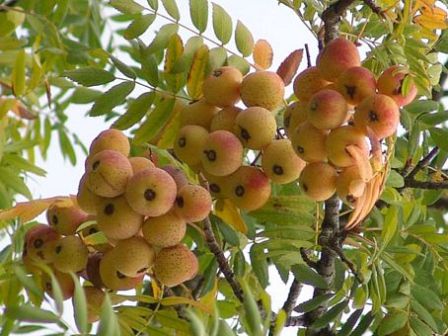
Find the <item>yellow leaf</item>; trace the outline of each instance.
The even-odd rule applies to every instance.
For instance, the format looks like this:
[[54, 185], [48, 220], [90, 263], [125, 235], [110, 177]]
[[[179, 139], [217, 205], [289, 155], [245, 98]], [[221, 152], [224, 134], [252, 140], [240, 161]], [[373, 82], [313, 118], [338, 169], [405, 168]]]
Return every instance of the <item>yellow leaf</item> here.
[[166, 297], [161, 300], [161, 304], [165, 306], [177, 305], [186, 304], [191, 305], [207, 313], [211, 314], [213, 311], [213, 309], [211, 309], [205, 305], [197, 301], [184, 297], [173, 296], [171, 297]]
[[182, 54], [184, 49], [182, 40], [178, 34], [175, 34], [170, 37], [166, 53], [164, 68], [164, 71], [170, 73], [172, 70], [177, 61], [180, 57]]
[[48, 208], [52, 203], [56, 202], [60, 203], [63, 206], [67, 204], [67, 206], [74, 203], [71, 197], [65, 197], [60, 196], [56, 197], [48, 198], [44, 199], [34, 200], [27, 202], [21, 202], [16, 204], [13, 208], [4, 210], [0, 210], [0, 220], [8, 220], [18, 218], [24, 223], [29, 221], [35, 218]]
[[196, 99], [200, 99], [202, 96], [202, 88], [203, 82], [205, 78], [205, 72], [208, 62], [209, 55], [209, 50], [206, 45], [202, 45], [194, 54], [193, 61], [188, 75], [187, 84], [187, 91], [191, 98]]
[[20, 96], [24, 94], [25, 90], [25, 65], [26, 55], [24, 50], [22, 48], [17, 54], [14, 67], [12, 73], [11, 78], [12, 88], [15, 96]]
[[439, 8], [425, 8], [426, 9], [422, 9], [422, 15], [419, 15], [414, 18], [414, 22], [428, 29], [446, 29], [448, 26], [447, 19], [446, 21], [447, 13], [443, 9]]
[[158, 285], [156, 281], [151, 281], [152, 291], [154, 297], [156, 298], [160, 298], [162, 293], [162, 291], [160, 287]]
[[255, 43], [253, 53], [253, 58], [256, 65], [263, 70], [267, 69], [272, 65], [273, 57], [273, 50], [271, 46], [267, 40], [261, 39]]
[[220, 218], [226, 223], [245, 235], [247, 232], [247, 226], [242, 218], [239, 209], [229, 200], [225, 199], [223, 200], [218, 200], [215, 206], [215, 214]]
[[206, 294], [200, 298], [199, 302], [210, 311], [213, 312], [216, 306], [217, 295], [218, 287], [218, 283], [217, 279], [215, 279], [213, 288]]

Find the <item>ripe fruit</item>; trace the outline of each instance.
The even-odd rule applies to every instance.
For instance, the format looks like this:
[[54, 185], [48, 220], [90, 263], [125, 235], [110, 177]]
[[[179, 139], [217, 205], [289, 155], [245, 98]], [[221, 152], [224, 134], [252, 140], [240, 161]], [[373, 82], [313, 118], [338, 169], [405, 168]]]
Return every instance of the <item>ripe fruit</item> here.
[[[58, 284], [61, 290], [63, 301], [73, 297], [75, 285], [72, 276], [69, 274], [60, 272], [57, 270], [53, 270], [53, 273]], [[45, 292], [51, 297], [54, 298], [53, 287], [50, 275], [45, 273], [42, 280]]]
[[164, 170], [157, 168], [150, 168], [136, 174], [130, 179], [126, 189], [125, 195], [126, 199], [134, 211], [142, 215], [149, 216], [159, 216], [167, 212], [173, 205], [176, 195], [176, 184], [173, 178]]
[[356, 45], [352, 42], [344, 38], [340, 37], [329, 42], [320, 53], [317, 59], [317, 67], [319, 70], [322, 77], [329, 81], [336, 81], [339, 76], [346, 70], [353, 67], [360, 66], [361, 63], [359, 54]]
[[86, 297], [87, 303], [87, 315], [89, 323], [93, 323], [99, 320], [101, 311], [101, 307], [105, 297], [105, 293], [101, 289], [90, 286], [84, 288], [84, 292]]
[[[379, 93], [387, 95], [394, 99], [398, 106], [404, 106], [412, 102], [415, 98], [417, 94], [417, 89], [412, 79], [409, 79], [409, 71], [405, 68], [399, 65], [393, 65], [384, 71], [378, 79], [377, 84]], [[407, 94], [403, 96], [402, 89], [403, 83], [405, 79], [411, 80], [410, 87]]]
[[262, 107], [250, 107], [240, 112], [236, 119], [234, 131], [243, 143], [245, 147], [252, 149], [261, 149], [270, 143], [274, 137], [276, 132], [276, 120], [270, 111]]
[[218, 130], [209, 134], [202, 152], [201, 161], [204, 169], [209, 173], [218, 176], [222, 176], [229, 175], [242, 165], [243, 147], [240, 141], [234, 134], [224, 130]]
[[54, 227], [57, 232], [62, 235], [72, 235], [76, 233], [76, 231], [80, 224], [87, 220], [88, 214], [83, 211], [75, 205], [69, 206], [62, 206], [55, 202], [49, 208], [46, 214], [47, 219], [50, 226]]
[[179, 244], [184, 237], [186, 232], [186, 223], [184, 219], [177, 215], [173, 210], [161, 216], [148, 218], [143, 224], [142, 231], [144, 237], [148, 243], [154, 246], [163, 248]]
[[228, 194], [228, 186], [227, 177], [225, 176], [216, 176], [209, 174], [206, 172], [204, 172], [204, 175], [208, 181], [210, 194], [214, 197], [218, 199], [227, 198]]
[[292, 134], [297, 127], [308, 119], [307, 107], [307, 103], [300, 101], [295, 101], [289, 105], [285, 110], [283, 118], [286, 134]]
[[96, 211], [97, 205], [101, 202], [102, 198], [91, 191], [87, 186], [87, 176], [85, 173], [80, 180], [78, 189], [77, 198], [77, 202], [80, 208], [87, 213], [91, 215], [96, 215]]
[[153, 265], [155, 254], [154, 249], [141, 237], [136, 236], [125, 240], [120, 240], [110, 253], [114, 255], [114, 257], [116, 268], [119, 272], [129, 277], [136, 277], [142, 274], [146, 273], [147, 269]]
[[306, 162], [296, 155], [292, 147], [290, 139], [281, 139], [279, 140], [275, 140], [263, 150], [262, 163], [262, 167], [264, 172], [274, 183], [283, 184], [289, 183], [297, 179], [305, 166]]
[[88, 251], [87, 247], [79, 237], [74, 235], [70, 235], [63, 238], [58, 241], [55, 245], [53, 250], [55, 254], [53, 265], [58, 271], [66, 273], [71, 272], [75, 273], [81, 271], [86, 267], [88, 256]]
[[92, 156], [97, 153], [104, 150], [113, 150], [119, 152], [125, 156], [128, 156], [130, 151], [130, 146], [128, 138], [119, 130], [115, 129], [108, 129], [101, 132], [92, 142], [89, 151], [89, 155]]
[[202, 151], [206, 143], [209, 132], [204, 128], [200, 126], [194, 125], [188, 125], [181, 128], [177, 135], [176, 139], [174, 143], [174, 151], [177, 157], [181, 160], [186, 163], [190, 166], [194, 166], [200, 164], [200, 159]]
[[174, 211], [187, 222], [197, 222], [203, 220], [207, 217], [211, 210], [212, 204], [212, 200], [210, 194], [206, 189], [202, 187], [197, 185], [193, 185], [189, 184], [184, 186], [183, 188], [179, 190], [174, 207]]
[[204, 97], [209, 104], [224, 107], [233, 105], [239, 101], [240, 97], [240, 88], [243, 76], [237, 68], [229, 66], [224, 66], [213, 71], [211, 75], [205, 79], [202, 86]]
[[350, 68], [342, 73], [339, 77], [336, 83], [336, 87], [339, 92], [343, 95], [349, 104], [353, 105], [357, 105], [366, 98], [375, 94], [376, 92], [376, 81], [374, 76], [371, 71], [366, 68], [358, 66]]
[[184, 186], [188, 184], [188, 180], [183, 170], [172, 165], [167, 165], [161, 168], [165, 171], [172, 177], [176, 184], [177, 190], [179, 190]]
[[297, 75], [293, 83], [293, 87], [294, 93], [298, 100], [305, 103], [309, 101], [313, 95], [325, 87], [330, 83], [322, 77], [317, 67], [313, 66], [306, 69]]
[[134, 289], [138, 284], [142, 282], [144, 275], [144, 273], [136, 277], [128, 277], [121, 273], [117, 270], [114, 255], [111, 250], [106, 253], [101, 260], [99, 269], [102, 282], [103, 282], [106, 287], [112, 290], [127, 290]]
[[88, 159], [87, 175], [87, 179], [86, 183], [88, 188], [94, 193], [103, 197], [115, 197], [124, 193], [128, 180], [133, 174], [131, 165], [125, 156], [118, 152], [110, 150], [103, 150], [92, 157]]
[[335, 169], [330, 164], [322, 162], [315, 162], [307, 165], [303, 170], [300, 176], [299, 181], [301, 187], [307, 196], [316, 201], [324, 201], [328, 199], [335, 193], [336, 189], [336, 183], [337, 173]]
[[144, 170], [150, 168], [155, 168], [155, 164], [150, 160], [144, 157], [133, 157], [129, 158], [129, 160], [130, 163], [132, 168], [133, 174], [135, 174], [142, 170]]
[[163, 284], [168, 287], [173, 287], [178, 285], [193, 278], [198, 271], [198, 266], [199, 268], [197, 257], [185, 246], [181, 244], [171, 247], [162, 249], [157, 255], [155, 260], [154, 269], [156, 278]]
[[211, 122], [210, 131], [221, 130], [226, 130], [232, 133], [234, 126], [235, 120], [239, 113], [242, 109], [238, 107], [234, 106], [228, 106], [217, 112], [213, 118]]
[[376, 137], [380, 139], [393, 135], [398, 127], [400, 114], [398, 106], [393, 99], [388, 96], [381, 94], [379, 94], [366, 98], [357, 108], [354, 115], [355, 126], [365, 130], [367, 126], [372, 130]]
[[313, 126], [319, 129], [332, 129], [340, 126], [347, 118], [348, 107], [345, 98], [338, 92], [333, 90], [323, 89], [312, 96], [307, 108], [308, 112], [308, 120]]
[[243, 79], [240, 90], [241, 98], [244, 103], [247, 107], [254, 106], [259, 106], [269, 110], [273, 110], [281, 105], [283, 101], [284, 91], [284, 84], [282, 79], [275, 72], [267, 71], [258, 71], [249, 74]]
[[352, 126], [348, 125], [337, 128], [331, 131], [327, 138], [325, 147], [326, 147], [328, 158], [333, 164], [339, 167], [347, 167], [355, 164], [356, 163], [351, 156], [346, 150], [347, 145], [355, 145], [359, 147], [364, 153], [367, 156], [369, 152], [365, 134], [358, 129]]
[[340, 198], [348, 202], [349, 203], [353, 203], [357, 198], [361, 196], [365, 189], [366, 183], [362, 178], [360, 174], [358, 166], [350, 166], [342, 170], [338, 176], [336, 182], [336, 191]]
[[201, 99], [201, 100], [191, 103], [184, 108], [180, 113], [181, 126], [190, 125], [196, 125], [204, 127], [205, 129], [209, 129], [212, 118], [219, 109], [215, 106], [209, 104], [205, 99]]
[[255, 167], [249, 166], [242, 166], [228, 178], [229, 190], [229, 196], [230, 198], [236, 206], [247, 211], [255, 210], [263, 206], [267, 201], [271, 193], [271, 187], [269, 179], [263, 171]]
[[59, 233], [53, 228], [47, 225], [43, 224], [37, 224], [28, 230], [25, 235], [24, 251], [24, 255], [32, 261], [36, 262], [40, 262], [49, 263], [53, 261], [54, 255], [51, 250], [52, 246], [52, 242], [57, 241], [60, 237]]
[[307, 162], [313, 162], [326, 161], [327, 157], [327, 154], [325, 146], [326, 140], [328, 135], [328, 131], [324, 130], [320, 130], [316, 128], [309, 122], [305, 122], [297, 127], [295, 131], [290, 135], [291, 142], [294, 150], [298, 156]]
[[97, 210], [97, 223], [100, 230], [105, 234], [107, 238], [114, 239], [126, 239], [131, 237], [138, 233], [143, 222], [143, 216], [134, 211], [127, 202], [124, 196], [110, 199], [104, 199], [100, 204]]

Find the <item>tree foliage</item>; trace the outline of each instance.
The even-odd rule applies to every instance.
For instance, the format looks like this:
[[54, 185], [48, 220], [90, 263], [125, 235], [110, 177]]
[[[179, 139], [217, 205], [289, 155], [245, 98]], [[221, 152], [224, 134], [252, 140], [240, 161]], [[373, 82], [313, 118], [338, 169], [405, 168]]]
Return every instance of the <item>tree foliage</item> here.
[[[304, 196], [296, 184], [274, 185], [271, 198], [263, 208], [252, 212], [240, 211], [226, 201], [215, 202], [213, 215], [200, 227], [190, 227], [184, 242], [193, 247], [199, 259], [199, 276], [184, 286], [167, 291], [149, 279], [132, 294], [108, 293], [100, 313], [98, 335], [233, 335], [246, 333], [250, 335], [281, 335], [284, 327], [296, 327], [299, 335], [365, 335], [369, 329], [376, 335], [443, 335], [448, 329], [448, 236], [446, 220], [448, 178], [444, 169], [448, 154], [447, 112], [442, 102], [447, 69], [440, 61], [448, 51], [447, 21], [444, 1], [349, 1], [278, 0], [279, 5], [287, 7], [316, 36], [315, 44], [323, 45], [325, 35], [336, 33], [358, 41], [367, 51], [363, 65], [377, 75], [392, 64], [407, 65], [420, 94], [417, 100], [401, 109], [399, 135], [388, 140], [389, 162], [385, 188], [368, 217], [355, 230], [332, 232], [331, 241], [323, 241], [322, 222], [331, 207], [330, 203], [317, 203]], [[76, 275], [73, 303], [76, 327], [64, 322], [62, 297], [57, 281], [48, 266], [42, 270], [51, 277], [54, 290], [51, 309], [40, 306], [47, 299], [41, 287], [41, 277], [27, 275], [20, 259], [25, 232], [55, 199], [16, 203], [19, 196], [33, 199], [26, 183], [28, 176], [45, 175], [45, 171], [34, 165], [36, 154], [46, 158], [51, 141], [59, 143], [61, 155], [75, 165], [84, 159], [76, 157], [74, 146], [81, 146], [87, 154], [81, 139], [66, 126], [69, 106], [80, 105], [88, 118], [101, 118], [130, 135], [134, 154], [151, 149], [161, 163], [170, 163], [182, 168], [192, 179], [199, 181], [193, 170], [177, 161], [170, 150], [180, 126], [180, 111], [186, 104], [202, 97], [202, 82], [212, 70], [223, 65], [235, 65], [244, 75], [250, 71], [270, 68], [275, 50], [269, 42], [253, 36], [249, 28], [219, 5], [205, 0], [189, 0], [189, 12], [181, 12], [175, 0], [112, 0], [108, 2], [80, 0], [18, 1], [0, 2], [0, 209], [16, 208], [0, 212], [0, 225], [6, 245], [0, 253], [0, 303], [4, 312], [0, 317], [1, 334], [39, 332], [57, 329], [59, 333], [89, 334], [85, 293]], [[273, 311], [267, 287], [270, 282], [268, 269], [276, 270], [290, 293], [281, 311]], [[291, 82], [301, 62], [303, 50], [294, 50], [278, 70], [285, 82]], [[313, 298], [303, 302], [295, 302], [304, 284], [314, 288]], [[341, 226], [347, 221], [348, 210], [337, 208]], [[330, 276], [324, 272], [325, 255], [329, 258]], [[405, 92], [410, 84], [405, 81], [402, 86]], [[57, 198], [62, 202], [69, 202], [70, 198]]]

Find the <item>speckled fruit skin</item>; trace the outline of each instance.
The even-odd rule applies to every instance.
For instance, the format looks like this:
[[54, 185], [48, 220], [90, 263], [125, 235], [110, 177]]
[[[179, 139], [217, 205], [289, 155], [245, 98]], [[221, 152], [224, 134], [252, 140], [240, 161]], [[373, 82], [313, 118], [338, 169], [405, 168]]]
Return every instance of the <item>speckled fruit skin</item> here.
[[299, 179], [300, 186], [307, 196], [312, 199], [316, 201], [324, 201], [328, 199], [335, 193], [336, 189], [336, 183], [337, 173], [334, 167], [327, 163], [321, 162], [315, 162], [307, 165], [303, 170], [301, 175]]
[[328, 136], [326, 142], [326, 148], [329, 161], [339, 167], [347, 167], [355, 164], [355, 162], [346, 150], [347, 145], [356, 145], [364, 152], [366, 157], [368, 158], [369, 150], [365, 133], [353, 126], [347, 125], [332, 130]]
[[115, 264], [118, 271], [123, 274], [129, 277], [136, 277], [145, 273], [153, 265], [155, 256], [155, 251], [146, 241], [143, 237], [134, 236], [128, 239], [118, 241], [118, 242], [111, 252], [114, 256]]
[[138, 173], [138, 172], [149, 168], [153, 168], [157, 167], [155, 165], [152, 161], [147, 158], [143, 157], [139, 157], [137, 156], [138, 157], [133, 157], [129, 158], [129, 161], [131, 165], [133, 173], [134, 174]]
[[298, 178], [306, 164], [306, 162], [296, 155], [289, 139], [279, 139], [272, 142], [263, 150], [262, 161], [262, 168], [265, 173], [274, 183], [281, 184], [286, 184], [292, 182]]
[[344, 38], [340, 37], [328, 43], [317, 57], [317, 67], [319, 70], [321, 76], [326, 80], [333, 82], [335, 82], [340, 75], [347, 69], [361, 65], [360, 56], [357, 48], [354, 43]]
[[307, 108], [308, 114], [308, 121], [315, 127], [319, 129], [333, 129], [342, 125], [345, 120], [346, 120], [348, 111], [348, 106], [343, 95], [336, 91], [327, 89], [323, 89], [312, 96]]
[[87, 247], [79, 237], [75, 235], [70, 235], [72, 236], [67, 236], [61, 239], [55, 244], [54, 249], [55, 256], [53, 262], [53, 266], [59, 271], [65, 273], [71, 272], [75, 273], [81, 271], [86, 267], [88, 258], [88, 251]]
[[128, 138], [120, 130], [114, 129], [108, 129], [101, 132], [92, 142], [89, 151], [89, 155], [93, 156], [95, 154], [101, 151], [106, 150], [113, 150], [119, 152], [125, 156], [128, 156], [130, 151], [130, 146]]
[[267, 109], [260, 107], [250, 107], [240, 112], [235, 121], [234, 131], [245, 147], [252, 149], [261, 149], [270, 143], [275, 136], [277, 127], [275, 118]]
[[76, 231], [80, 224], [86, 221], [88, 217], [88, 214], [75, 205], [69, 206], [61, 206], [56, 202], [49, 207], [46, 214], [47, 220], [50, 226], [54, 227], [57, 232], [62, 235], [73, 235]]
[[307, 103], [300, 101], [296, 101], [288, 105], [288, 106], [285, 110], [283, 117], [283, 122], [285, 129], [287, 135], [292, 134], [297, 127], [303, 123], [307, 121], [308, 117], [307, 107]]
[[133, 174], [131, 165], [125, 156], [118, 152], [110, 150], [103, 150], [88, 159], [88, 164], [86, 172], [87, 179], [86, 182], [88, 188], [94, 193], [99, 196], [106, 197], [115, 197], [124, 193], [128, 180]]
[[184, 237], [186, 232], [186, 223], [184, 219], [177, 215], [173, 210], [161, 216], [147, 218], [142, 227], [142, 232], [145, 239], [150, 245], [160, 248], [168, 247], [176, 245], [180, 243]]
[[180, 244], [178, 245], [160, 250], [156, 257], [154, 268], [156, 278], [163, 284], [168, 287], [173, 287], [191, 279], [197, 274], [199, 265], [197, 258], [186, 246]]
[[242, 166], [228, 178], [229, 188], [229, 197], [236, 206], [247, 211], [252, 211], [262, 207], [269, 199], [271, 192], [271, 185], [269, 179], [263, 171], [253, 166]]
[[294, 93], [298, 100], [307, 103], [315, 93], [326, 87], [330, 82], [324, 79], [321, 75], [318, 68], [313, 66], [306, 69], [297, 75], [293, 83], [293, 87]]
[[222, 176], [229, 175], [241, 166], [243, 155], [243, 147], [240, 141], [233, 133], [223, 130], [220, 130], [210, 133], [207, 139], [206, 144], [202, 152], [201, 158], [202, 168], [210, 174], [218, 176]]
[[396, 131], [399, 124], [400, 113], [399, 108], [393, 99], [388, 96], [382, 94], [378, 94], [367, 98], [358, 106], [355, 112], [354, 117], [355, 126], [365, 131], [368, 126], [378, 139], [381, 139], [393, 135]]
[[87, 213], [91, 215], [96, 215], [96, 208], [103, 198], [97, 195], [91, 191], [87, 186], [87, 176], [85, 173], [80, 180], [78, 188], [77, 198], [77, 202], [81, 209]]
[[49, 263], [53, 261], [54, 256], [51, 250], [53, 242], [60, 239], [60, 234], [53, 228], [47, 225], [43, 224], [37, 224], [27, 231], [25, 235], [24, 251], [24, 255], [32, 261], [37, 262]]
[[245, 76], [242, 82], [240, 92], [242, 101], [247, 107], [258, 106], [265, 108], [271, 111], [280, 106], [283, 102], [284, 92], [285, 92], [283, 80], [275, 72], [267, 71], [256, 71]]
[[211, 75], [206, 78], [203, 83], [203, 91], [204, 97], [209, 104], [222, 107], [233, 105], [240, 100], [240, 89], [243, 76], [237, 68], [229, 66], [224, 66], [213, 71]]
[[219, 108], [215, 106], [208, 103], [205, 99], [201, 99], [201, 100], [191, 103], [181, 110], [180, 114], [181, 126], [190, 125], [196, 125], [201, 126], [208, 130], [210, 127], [211, 122], [214, 116], [219, 110]]
[[187, 222], [196, 222], [204, 220], [207, 217], [211, 210], [212, 204], [212, 200], [209, 192], [204, 188], [198, 185], [193, 185], [189, 184], [184, 186], [183, 188], [179, 190], [174, 207], [174, 211], [182, 218]]
[[327, 161], [327, 154], [325, 146], [326, 140], [328, 135], [328, 131], [324, 130], [320, 130], [316, 128], [309, 122], [305, 122], [297, 127], [295, 131], [290, 135], [291, 142], [294, 150], [297, 155], [302, 159], [307, 162], [312, 162]]
[[362, 67], [352, 67], [343, 72], [339, 77], [335, 85], [337, 90], [344, 96], [348, 103], [355, 106], [362, 102], [366, 98], [375, 94], [376, 92], [376, 81], [374, 76], [372, 72], [366, 68]]
[[402, 86], [403, 82], [408, 75], [409, 77], [409, 71], [405, 68], [399, 65], [393, 65], [385, 70], [380, 76], [377, 81], [378, 91], [380, 94], [384, 94], [390, 96], [396, 102], [398, 106], [405, 106], [410, 103], [414, 100], [418, 92], [417, 88], [412, 80], [409, 90], [406, 96], [402, 94]]
[[108, 239], [126, 239], [136, 235], [139, 231], [143, 222], [143, 216], [132, 209], [124, 197], [121, 196], [113, 199], [104, 199], [100, 204], [97, 210], [97, 220], [98, 228], [105, 234]]
[[216, 113], [211, 122], [210, 131], [221, 130], [226, 130], [232, 132], [233, 130], [236, 118], [242, 110], [241, 108], [234, 106], [229, 106], [222, 109]]
[[112, 251], [108, 251], [103, 257], [100, 262], [99, 272], [100, 272], [101, 279], [104, 284], [106, 288], [113, 290], [128, 290], [133, 289], [139, 284], [143, 281], [144, 273], [136, 277], [128, 277], [120, 273], [117, 269], [115, 263], [114, 255]]
[[[69, 274], [60, 272], [54, 268], [53, 273], [60, 288], [62, 293], [63, 300], [67, 300], [73, 297], [75, 286], [72, 276]], [[51, 277], [45, 272], [42, 280], [42, 284], [46, 293], [51, 297], [54, 298], [53, 289]]]
[[178, 133], [174, 143], [174, 152], [179, 159], [186, 163], [190, 166], [194, 166], [200, 164], [201, 160], [201, 154], [203, 149], [206, 144], [209, 133], [206, 129], [201, 126], [195, 125], [188, 125], [181, 128]]
[[177, 190], [176, 184], [173, 178], [165, 171], [159, 168], [152, 168], [140, 172], [134, 175], [129, 181], [126, 190], [125, 197], [132, 209], [138, 213], [145, 216], [159, 216], [169, 211], [175, 201]]

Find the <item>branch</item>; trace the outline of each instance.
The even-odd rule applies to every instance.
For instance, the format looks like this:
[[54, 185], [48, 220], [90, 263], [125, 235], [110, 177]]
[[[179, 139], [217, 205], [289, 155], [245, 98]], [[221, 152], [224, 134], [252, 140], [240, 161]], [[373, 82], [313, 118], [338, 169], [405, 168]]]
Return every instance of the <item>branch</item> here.
[[292, 283], [289, 291], [288, 296], [282, 308], [286, 313], [288, 318], [289, 318], [292, 311], [300, 294], [300, 293], [303, 286], [301, 283], [299, 283], [295, 278]]
[[300, 249], [300, 254], [302, 258], [302, 259], [310, 268], [317, 269], [317, 262], [316, 262], [312, 260], [311, 259], [309, 255], [310, 253], [310, 251], [302, 247]]
[[417, 173], [427, 167], [434, 158], [434, 157], [438, 155], [439, 151], [440, 151], [438, 147], [436, 146], [424, 157], [420, 160], [414, 168], [405, 176], [405, 181], [406, 179], [413, 180]]
[[324, 39], [325, 43], [327, 43], [336, 38], [339, 34], [338, 29], [338, 25], [344, 12], [355, 0], [339, 0], [331, 5], [326, 9], [322, 12], [321, 18], [324, 23], [324, 27], [325, 31]]
[[308, 325], [305, 315], [299, 315], [301, 316], [296, 316], [288, 317], [285, 323], [285, 327], [295, 327], [304, 326]]
[[235, 276], [229, 265], [225, 256], [222, 250], [218, 244], [212, 229], [211, 224], [209, 217], [204, 220], [204, 232], [207, 244], [211, 252], [214, 254], [219, 266], [219, 267], [225, 278], [230, 285], [235, 295], [241, 303], [243, 301], [243, 292], [238, 282], [236, 281]]
[[411, 180], [405, 180], [405, 183], [404, 188], [413, 188], [422, 189], [439, 190], [448, 189], [448, 181], [439, 182], [429, 181], [420, 181], [413, 179]]
[[364, 3], [376, 14], [381, 17], [383, 17], [385, 16], [383, 10], [372, 1], [374, 0], [363, 0]]

